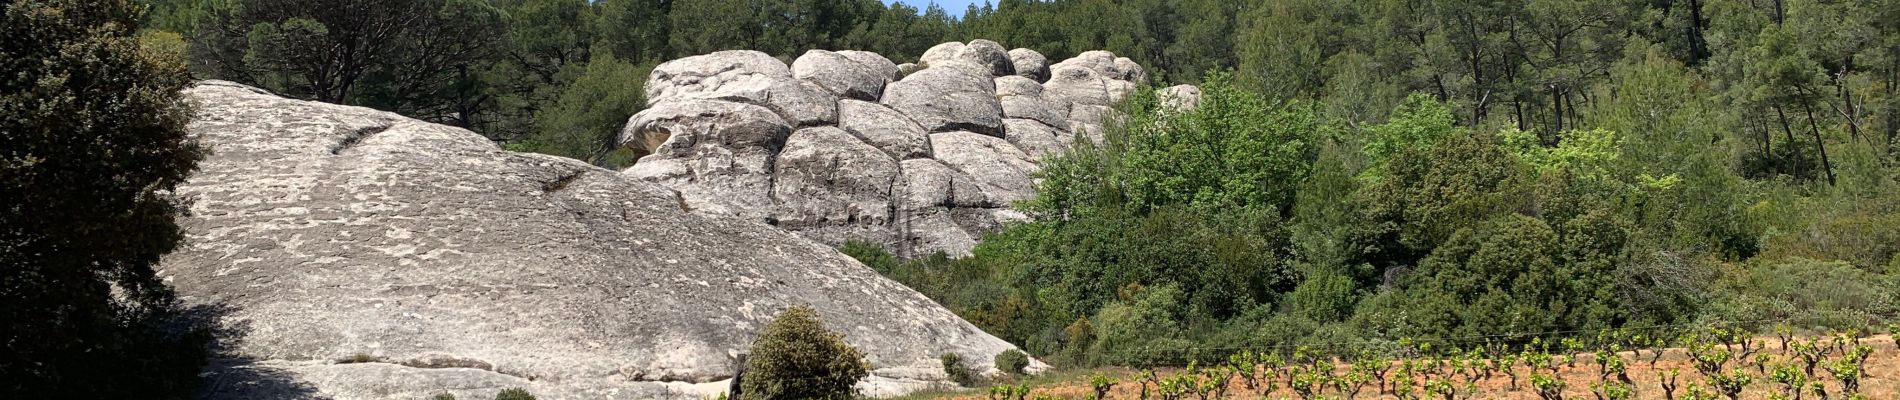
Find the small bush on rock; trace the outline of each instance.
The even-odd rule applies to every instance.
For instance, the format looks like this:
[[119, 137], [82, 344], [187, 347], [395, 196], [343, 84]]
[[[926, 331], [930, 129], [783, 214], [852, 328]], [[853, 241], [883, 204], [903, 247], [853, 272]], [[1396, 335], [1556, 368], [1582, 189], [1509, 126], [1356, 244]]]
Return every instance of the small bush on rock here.
[[532, 395], [524, 389], [520, 388], [511, 388], [500, 391], [496, 396], [494, 400], [536, 400], [536, 397]]
[[742, 381], [742, 395], [744, 399], [847, 399], [852, 397], [854, 384], [868, 375], [869, 367], [860, 351], [844, 342], [842, 336], [825, 328], [814, 310], [805, 306], [795, 306], [784, 311], [765, 328], [754, 342]]
[[997, 369], [1006, 373], [1019, 375], [1024, 373], [1029, 363], [1029, 358], [1027, 354], [1019, 350], [1012, 349], [997, 354], [994, 359], [994, 364]]
[[943, 353], [940, 358], [944, 372], [949, 379], [961, 386], [968, 387], [976, 386], [976, 374], [963, 364], [961, 356], [955, 353]]

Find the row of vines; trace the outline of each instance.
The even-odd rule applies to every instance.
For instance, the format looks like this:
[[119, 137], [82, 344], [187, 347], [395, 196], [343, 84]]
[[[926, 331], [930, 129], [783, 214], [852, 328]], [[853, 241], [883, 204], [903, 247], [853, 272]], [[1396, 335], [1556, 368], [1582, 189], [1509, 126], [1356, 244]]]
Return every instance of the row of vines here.
[[[1219, 358], [1205, 353], [1182, 356], [1185, 366], [1152, 366], [1116, 376], [1100, 373], [1089, 378], [1084, 393], [1066, 398], [1133, 398], [1166, 400], [1246, 398], [1315, 400], [1324, 399], [1472, 400], [1493, 398], [1626, 400], [1630, 399], [1701, 400], [1859, 400], [1889, 398], [1900, 393], [1868, 393], [1862, 386], [1877, 347], [1896, 349], [1893, 337], [1876, 338], [1859, 330], [1816, 336], [1799, 335], [1784, 325], [1766, 336], [1739, 329], [1708, 329], [1648, 335], [1626, 331], [1607, 331], [1591, 339], [1532, 340], [1518, 344], [1489, 342], [1462, 348], [1404, 340], [1397, 349], [1379, 352], [1363, 351], [1349, 357], [1335, 357], [1310, 347], [1258, 350], [1231, 350]], [[1058, 399], [1024, 384], [991, 387], [987, 397], [992, 400]], [[1900, 325], [1889, 325], [1888, 333], [1900, 330]]]

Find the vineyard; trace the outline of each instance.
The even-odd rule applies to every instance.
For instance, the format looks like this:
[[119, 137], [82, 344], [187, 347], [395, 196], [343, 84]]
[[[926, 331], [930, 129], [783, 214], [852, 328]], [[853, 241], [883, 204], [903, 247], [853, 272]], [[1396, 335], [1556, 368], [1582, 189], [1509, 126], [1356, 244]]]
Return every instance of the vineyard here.
[[952, 393], [938, 396], [945, 399], [1035, 400], [1040, 399], [1341, 399], [1458, 400], [1469, 399], [1588, 400], [1653, 399], [1676, 400], [1799, 400], [1900, 399], [1900, 353], [1893, 336], [1846, 332], [1817, 336], [1799, 336], [1784, 327], [1767, 336], [1720, 329], [1683, 334], [1643, 335], [1618, 332], [1600, 335], [1593, 340], [1566, 339], [1547, 342], [1537, 339], [1508, 351], [1504, 345], [1478, 345], [1471, 348], [1435, 348], [1429, 343], [1408, 343], [1388, 356], [1366, 354], [1348, 359], [1314, 356], [1319, 352], [1302, 346], [1291, 351], [1239, 351], [1222, 358], [1191, 355], [1185, 366], [1103, 370], [1039, 384], [996, 384], [985, 391]]

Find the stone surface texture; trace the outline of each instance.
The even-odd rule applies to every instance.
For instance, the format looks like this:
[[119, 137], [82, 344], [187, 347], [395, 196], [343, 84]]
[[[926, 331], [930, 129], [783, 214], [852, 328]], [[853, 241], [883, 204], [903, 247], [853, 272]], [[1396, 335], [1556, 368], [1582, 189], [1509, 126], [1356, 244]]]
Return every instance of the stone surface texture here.
[[[939, 252], [965, 256], [982, 236], [1024, 216], [1010, 208], [1013, 202], [1033, 197], [1041, 158], [1062, 153], [1079, 137], [1099, 142], [1118, 105], [1148, 78], [1141, 66], [1106, 51], [1091, 51], [1051, 65], [1046, 57], [1030, 49], [1009, 50], [994, 41], [977, 40], [967, 43], [945, 43], [926, 50], [918, 64], [891, 64], [888, 58], [864, 52], [812, 50], [786, 65], [757, 52], [721, 52], [666, 62], [654, 71], [647, 85], [652, 108], [633, 117], [622, 136], [622, 144], [653, 150], [624, 174], [676, 189], [690, 211], [772, 224], [831, 246], [855, 239], [880, 244], [901, 257], [912, 258]], [[832, 104], [812, 105], [802, 97], [788, 106], [772, 91], [803, 83], [819, 87]], [[832, 121], [798, 117], [804, 110], [836, 110]], [[1170, 88], [1171, 92], [1199, 94], [1190, 85]]]
[[[720, 206], [781, 219], [823, 234], [883, 234], [895, 226], [892, 197], [927, 203], [942, 223], [956, 225], [959, 211], [994, 206], [977, 187], [996, 186], [957, 172], [926, 158], [902, 161], [838, 127], [793, 128], [776, 111], [734, 97], [682, 95], [683, 87], [657, 89], [661, 99], [630, 132], [668, 131], [663, 151], [628, 172], [605, 170], [571, 159], [505, 151], [475, 133], [368, 109], [285, 99], [248, 87], [214, 80], [187, 90], [199, 114], [190, 129], [212, 152], [179, 192], [193, 202], [183, 224], [188, 244], [164, 259], [159, 271], [197, 316], [220, 326], [220, 353], [204, 375], [207, 399], [420, 399], [444, 392], [471, 399], [491, 398], [501, 389], [521, 386], [542, 399], [699, 399], [722, 392], [734, 369], [729, 355], [746, 350], [759, 330], [785, 307], [806, 303], [868, 356], [874, 375], [859, 385], [869, 395], [896, 395], [945, 381], [938, 356], [951, 351], [984, 361], [1013, 346], [981, 331], [932, 301], [826, 246], [756, 221], [721, 216]], [[768, 201], [708, 205], [705, 195], [807, 198], [799, 203]], [[724, 76], [742, 68], [707, 74], [675, 65], [655, 74], [656, 80]], [[788, 85], [764, 74], [738, 73], [729, 77], [767, 91]], [[907, 186], [934, 188], [916, 196], [895, 188]], [[980, 160], [1022, 168], [1027, 160]], [[698, 87], [738, 88], [727, 83], [701, 82]]]

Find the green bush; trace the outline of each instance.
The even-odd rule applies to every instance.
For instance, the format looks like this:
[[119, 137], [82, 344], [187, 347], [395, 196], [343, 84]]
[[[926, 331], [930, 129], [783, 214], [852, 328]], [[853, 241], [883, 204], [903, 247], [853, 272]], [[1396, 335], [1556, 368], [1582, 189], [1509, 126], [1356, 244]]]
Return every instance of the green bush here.
[[199, 383], [209, 334], [182, 324], [174, 292], [153, 267], [184, 240], [185, 232], [174, 220], [185, 211], [186, 202], [174, 191], [194, 170], [203, 153], [186, 128], [193, 113], [182, 91], [192, 82], [174, 49], [152, 48], [138, 36], [148, 1], [128, 0], [18, 0], [0, 2], [0, 98], [0, 202], [0, 321], [0, 398], [90, 399], [117, 398], [165, 399], [190, 397]]
[[874, 243], [858, 240], [850, 240], [839, 247], [839, 251], [857, 260], [881, 274], [890, 275], [898, 266], [901, 262], [882, 247]]
[[1826, 329], [1862, 329], [1900, 318], [1900, 277], [1869, 272], [1845, 261], [1827, 262], [1796, 258], [1770, 263], [1763, 263], [1747, 270], [1744, 279], [1728, 282], [1724, 297], [1709, 306], [1703, 317], [1710, 322], [1751, 321], [1766, 319], [1787, 319], [1796, 327]]
[[509, 388], [501, 391], [497, 393], [495, 400], [535, 400], [537, 398], [524, 389], [520, 388]]
[[994, 364], [997, 369], [1005, 373], [1019, 375], [1024, 373], [1029, 364], [1029, 358], [1027, 354], [1019, 350], [1012, 349], [997, 354], [994, 358]]
[[973, 387], [977, 385], [976, 374], [967, 367], [964, 363], [961, 356], [955, 353], [945, 353], [940, 356], [940, 361], [944, 372], [949, 380], [965, 387]]
[[853, 385], [869, 374], [869, 367], [860, 351], [844, 342], [842, 335], [826, 330], [815, 310], [807, 306], [794, 306], [786, 310], [765, 327], [753, 344], [742, 381], [742, 392], [745, 399], [847, 399], [853, 397]]
[[455, 400], [456, 398], [453, 394], [445, 392], [431, 396], [428, 400]]

